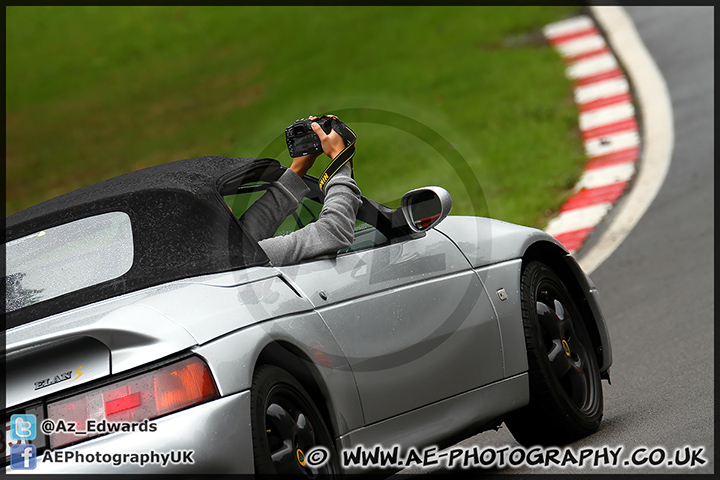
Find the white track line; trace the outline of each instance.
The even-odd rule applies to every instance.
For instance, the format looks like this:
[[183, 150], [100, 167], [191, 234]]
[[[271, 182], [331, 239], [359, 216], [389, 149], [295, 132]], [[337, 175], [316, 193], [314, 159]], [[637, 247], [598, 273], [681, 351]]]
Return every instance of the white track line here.
[[605, 32], [610, 45], [614, 46], [620, 61], [624, 66], [637, 94], [638, 104], [643, 120], [643, 132], [644, 148], [632, 190], [616, 205], [613, 217], [597, 242], [587, 251], [582, 252], [579, 262], [585, 271], [589, 273], [595, 270], [622, 242], [641, 218], [656, 196], [667, 174], [670, 164], [674, 141], [673, 114], [668, 89], [660, 71], [642, 41], [629, 16], [621, 6], [591, 6], [592, 13]]

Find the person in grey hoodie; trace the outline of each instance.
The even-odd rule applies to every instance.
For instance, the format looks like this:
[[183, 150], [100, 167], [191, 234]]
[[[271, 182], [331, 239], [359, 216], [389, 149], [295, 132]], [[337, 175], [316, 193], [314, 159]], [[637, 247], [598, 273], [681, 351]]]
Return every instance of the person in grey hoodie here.
[[[316, 221], [288, 234], [276, 237], [272, 237], [287, 216], [296, 210], [302, 199], [310, 190], [302, 179], [321, 154], [314, 154], [294, 158], [291, 165], [245, 213], [240, 220], [247, 232], [258, 241], [273, 265], [278, 266], [298, 263], [307, 259], [328, 255], [335, 255], [338, 251], [351, 245], [354, 238], [354, 230], [357, 212], [361, 202], [361, 192], [351, 174], [351, 167], [346, 164], [329, 180], [325, 188], [325, 197], [321, 211]], [[320, 139], [324, 154], [333, 159], [345, 148], [345, 142], [334, 129], [327, 135], [315, 121], [311, 126]], [[310, 116], [311, 121], [318, 117]]]

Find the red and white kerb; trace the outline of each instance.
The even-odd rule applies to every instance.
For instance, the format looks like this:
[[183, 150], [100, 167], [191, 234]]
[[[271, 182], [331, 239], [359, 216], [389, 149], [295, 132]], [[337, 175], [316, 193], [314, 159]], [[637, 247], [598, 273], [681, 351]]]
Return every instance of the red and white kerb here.
[[579, 125], [584, 141], [585, 152], [589, 159], [585, 171], [574, 188], [574, 193], [562, 207], [558, 216], [551, 220], [545, 230], [556, 238], [572, 252], [577, 251], [588, 236], [604, 217], [625, 190], [635, 171], [635, 164], [640, 154], [640, 141], [637, 122], [627, 79], [594, 22], [590, 17], [584, 15], [548, 25], [543, 30], [544, 35], [559, 52], [567, 64], [566, 75], [574, 82], [574, 97], [579, 109]]

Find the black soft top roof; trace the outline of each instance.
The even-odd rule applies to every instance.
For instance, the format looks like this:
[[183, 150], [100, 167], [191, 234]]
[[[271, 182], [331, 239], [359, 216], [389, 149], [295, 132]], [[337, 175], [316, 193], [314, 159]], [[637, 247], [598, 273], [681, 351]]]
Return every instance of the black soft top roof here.
[[62, 195], [16, 213], [6, 219], [6, 242], [41, 230], [91, 216], [114, 211], [124, 211], [131, 217], [134, 243], [134, 262], [132, 268], [119, 278], [14, 311], [6, 314], [6, 328], [121, 294], [174, 280], [268, 263], [268, 259], [255, 240], [247, 237], [234, 216], [222, 200], [219, 188], [224, 185], [237, 185], [250, 171], [282, 168], [275, 159], [264, 159], [206, 156], [168, 163], [124, 174]]

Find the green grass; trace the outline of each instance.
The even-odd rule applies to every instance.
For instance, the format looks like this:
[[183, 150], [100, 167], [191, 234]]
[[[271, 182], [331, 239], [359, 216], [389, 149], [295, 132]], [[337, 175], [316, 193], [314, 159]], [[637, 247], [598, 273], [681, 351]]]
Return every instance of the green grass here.
[[[577, 12], [570, 7], [6, 7], [6, 215], [64, 192], [135, 169], [199, 155], [272, 156], [289, 166], [290, 160], [280, 134], [294, 120], [311, 114], [340, 113], [358, 134], [355, 174], [365, 195], [393, 206], [405, 191], [424, 185], [442, 185], [454, 196], [453, 214], [482, 214], [525, 225], [543, 226], [549, 213], [557, 210], [581, 172], [584, 161], [575, 108], [561, 59], [541, 37], [541, 27]], [[318, 175], [323, 167], [316, 165], [310, 173]]]

